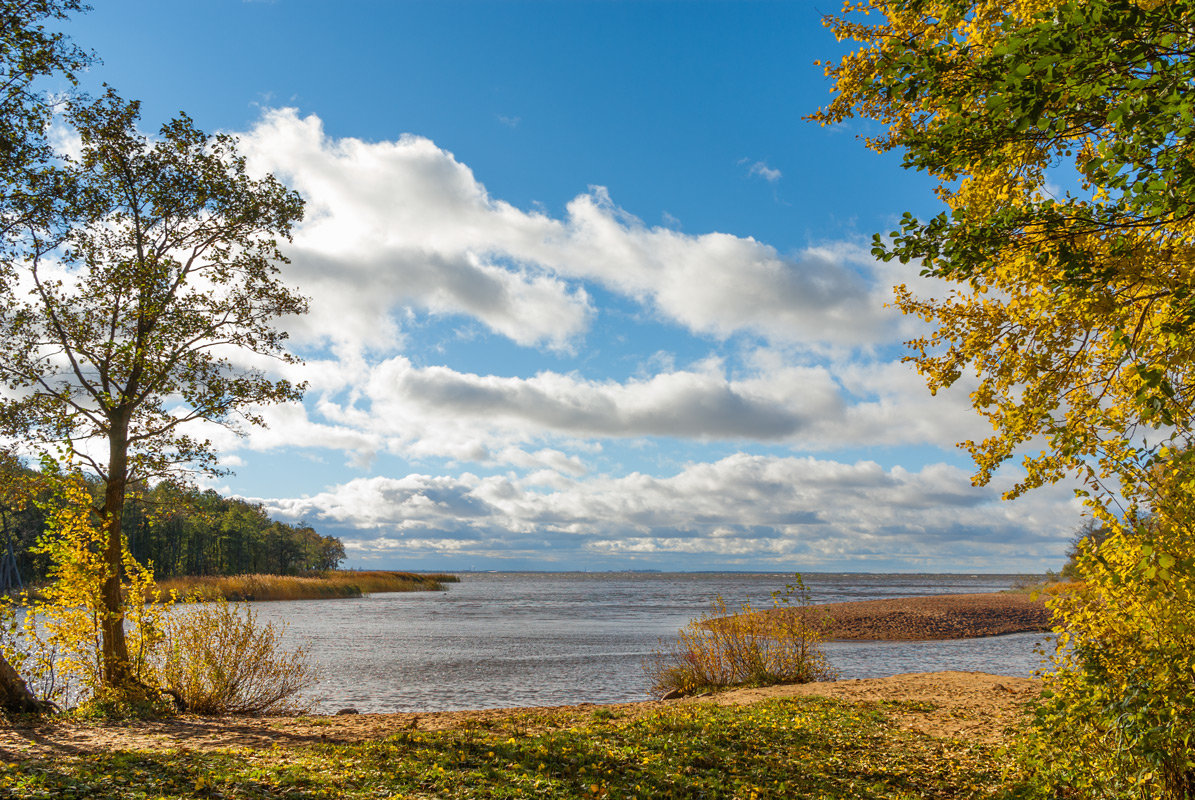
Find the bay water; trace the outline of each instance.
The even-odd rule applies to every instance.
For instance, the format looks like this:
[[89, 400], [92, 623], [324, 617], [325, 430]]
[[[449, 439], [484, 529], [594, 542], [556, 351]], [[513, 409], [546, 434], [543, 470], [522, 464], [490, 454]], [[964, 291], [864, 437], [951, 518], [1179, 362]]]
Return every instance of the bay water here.
[[[720, 595], [731, 609], [746, 601], [758, 608], [771, 605], [771, 593], [792, 582], [792, 574], [764, 573], [464, 573], [443, 592], [387, 593], [352, 599], [253, 603], [258, 619], [284, 625], [287, 644], [304, 644], [323, 677], [310, 694], [324, 713], [350, 706], [364, 712], [425, 711], [636, 701], [650, 698], [643, 661]], [[1041, 663], [1038, 645], [1047, 641], [1044, 634], [1017, 634], [976, 639], [922, 642], [827, 642], [822, 647], [842, 678], [878, 677], [906, 672], [960, 670], [1029, 676]], [[803, 577], [813, 603], [838, 602], [926, 595], [1002, 591], [1026, 576], [1006, 575], [851, 574], [807, 573]]]

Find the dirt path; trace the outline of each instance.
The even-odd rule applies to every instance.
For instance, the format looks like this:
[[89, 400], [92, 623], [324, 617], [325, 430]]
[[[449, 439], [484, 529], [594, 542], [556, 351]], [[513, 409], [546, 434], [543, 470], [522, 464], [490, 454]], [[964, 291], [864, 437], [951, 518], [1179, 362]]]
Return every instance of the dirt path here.
[[901, 727], [936, 736], [995, 741], [1020, 716], [1022, 705], [1039, 693], [1038, 680], [964, 672], [910, 673], [881, 678], [738, 690], [704, 698], [595, 706], [591, 704], [546, 708], [481, 710], [457, 712], [379, 714], [269, 718], [206, 718], [186, 716], [158, 721], [89, 725], [74, 722], [48, 721], [25, 727], [18, 723], [0, 727], [0, 760], [15, 761], [39, 757], [69, 756], [115, 750], [258, 748], [301, 745], [319, 742], [350, 742], [381, 739], [403, 730], [439, 730], [507, 721], [528, 731], [574, 724], [600, 708], [621, 716], [638, 716], [676, 704], [694, 703], [745, 704], [773, 698], [818, 695], [853, 701], [908, 701], [935, 706], [896, 712]]

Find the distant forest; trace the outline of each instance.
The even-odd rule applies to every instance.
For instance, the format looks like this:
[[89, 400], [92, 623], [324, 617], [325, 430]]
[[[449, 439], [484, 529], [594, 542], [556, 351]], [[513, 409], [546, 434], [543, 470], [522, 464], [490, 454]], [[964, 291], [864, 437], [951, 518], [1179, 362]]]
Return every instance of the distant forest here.
[[[336, 568], [346, 555], [342, 542], [334, 536], [322, 536], [306, 524], [292, 525], [271, 520], [261, 505], [221, 496], [213, 491], [160, 486], [148, 491], [144, 497], [126, 505], [124, 526], [131, 552], [142, 564], [151, 563], [157, 579], [186, 575], [229, 575], [255, 573], [294, 575]], [[45, 514], [33, 504], [19, 512], [0, 505], [0, 560], [7, 561], [10, 547], [23, 583], [44, 582], [48, 565], [44, 556], [30, 551], [45, 527]]]

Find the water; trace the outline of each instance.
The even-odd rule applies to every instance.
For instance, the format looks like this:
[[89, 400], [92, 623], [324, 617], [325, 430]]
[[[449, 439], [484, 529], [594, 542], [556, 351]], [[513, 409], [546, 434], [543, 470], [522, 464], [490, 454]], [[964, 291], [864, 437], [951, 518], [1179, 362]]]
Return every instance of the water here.
[[[782, 574], [550, 573], [468, 573], [444, 592], [384, 594], [355, 599], [254, 604], [259, 620], [286, 623], [288, 642], [305, 641], [325, 676], [313, 693], [324, 712], [348, 706], [369, 712], [422, 711], [648, 700], [648, 685], [642, 669], [643, 660], [721, 594], [732, 608], [745, 599], [758, 606], [770, 604], [770, 593], [792, 578]], [[830, 662], [846, 678], [876, 677], [914, 671], [966, 670], [1028, 676], [1040, 662], [1033, 648], [1044, 637], [1034, 633], [979, 639], [936, 642], [829, 642], [823, 646]], [[837, 602], [922, 595], [998, 591], [1009, 588], [1020, 576], [806, 574], [813, 602]]]

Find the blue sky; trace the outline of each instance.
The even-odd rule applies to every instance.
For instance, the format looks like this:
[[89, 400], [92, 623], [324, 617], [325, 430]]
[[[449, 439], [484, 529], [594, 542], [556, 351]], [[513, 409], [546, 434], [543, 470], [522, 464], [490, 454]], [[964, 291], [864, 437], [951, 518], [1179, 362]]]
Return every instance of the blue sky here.
[[921, 329], [884, 306], [896, 282], [941, 294], [911, 267], [875, 263], [868, 253], [872, 232], [889, 230], [903, 211], [936, 212], [929, 181], [864, 148], [862, 123], [825, 128], [802, 119], [828, 100], [830, 84], [813, 61], [843, 53], [811, 4], [799, 2], [409, 0], [332, 2], [105, 2], [67, 25], [73, 38], [103, 58], [84, 81], [141, 100], [147, 129], [184, 110], [205, 130], [236, 132], [253, 170], [274, 172], [308, 199], [308, 218], [296, 233], [285, 278], [313, 298], [311, 315], [284, 322], [307, 365], [289, 374], [311, 384], [303, 407], [269, 409], [270, 428], [238, 439], [212, 431], [235, 474], [213, 484], [345, 539], [352, 565], [440, 569], [734, 569], [880, 571], [1038, 571], [1057, 566], [1079, 513], [1068, 490], [1053, 488], [1011, 504], [999, 501], [1000, 487], [971, 488], [968, 461], [952, 442], [985, 433], [960, 390], [932, 398], [901, 358], [903, 341]]

